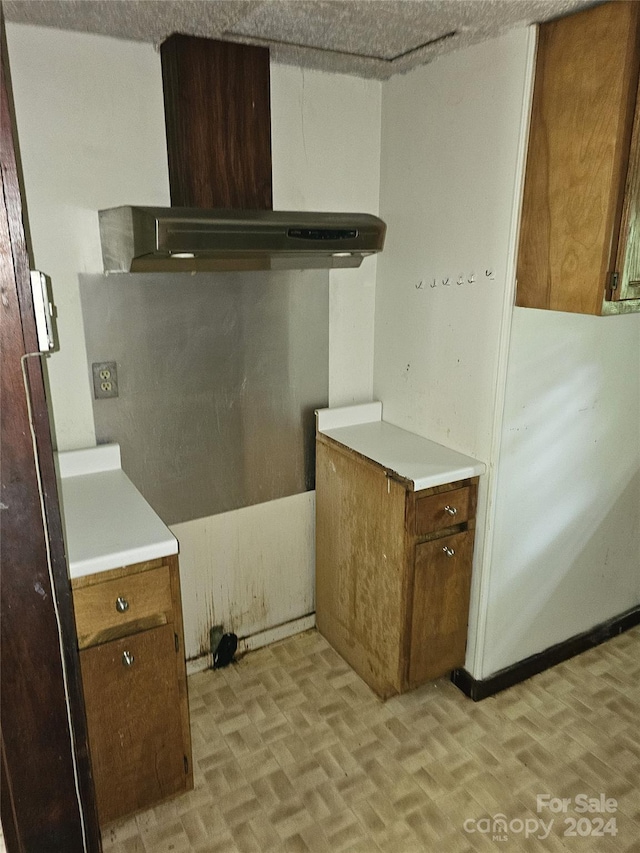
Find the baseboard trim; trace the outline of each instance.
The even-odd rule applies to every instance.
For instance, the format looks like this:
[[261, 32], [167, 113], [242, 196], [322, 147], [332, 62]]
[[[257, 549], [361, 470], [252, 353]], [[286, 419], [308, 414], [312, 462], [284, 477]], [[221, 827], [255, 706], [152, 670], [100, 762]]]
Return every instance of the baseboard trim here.
[[[243, 653], [260, 648], [315, 627], [315, 611], [304, 616], [276, 626], [246, 637], [239, 638], [237, 653]], [[212, 653], [206, 653], [186, 661], [187, 676], [212, 668]]]
[[258, 649], [307, 630], [315, 626], [315, 612], [298, 618], [244, 638], [240, 638], [238, 646], [238, 652], [246, 652]]
[[454, 670], [451, 675], [452, 682], [466, 695], [474, 701], [480, 701], [546, 670], [610, 639], [640, 624], [640, 606], [637, 606], [583, 633], [576, 635], [541, 652], [533, 655], [498, 672], [486, 679], [477, 680], [465, 669]]

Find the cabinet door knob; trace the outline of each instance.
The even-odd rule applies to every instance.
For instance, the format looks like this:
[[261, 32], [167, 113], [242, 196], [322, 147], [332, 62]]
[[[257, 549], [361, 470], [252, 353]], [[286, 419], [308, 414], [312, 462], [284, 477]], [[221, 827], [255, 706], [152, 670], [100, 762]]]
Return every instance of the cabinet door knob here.
[[121, 613], [126, 612], [129, 608], [129, 602], [123, 597], [119, 596], [116, 600], [115, 606], [117, 611]]
[[128, 651], [124, 651], [122, 657], [123, 665], [127, 667], [131, 667], [135, 660], [134, 655]]
[[455, 550], [447, 546], [443, 546], [442, 550], [447, 556], [451, 557], [455, 555]]
[[457, 513], [457, 509], [455, 507], [448, 505], [447, 505], [444, 507], [444, 511], [450, 515], [454, 517]]

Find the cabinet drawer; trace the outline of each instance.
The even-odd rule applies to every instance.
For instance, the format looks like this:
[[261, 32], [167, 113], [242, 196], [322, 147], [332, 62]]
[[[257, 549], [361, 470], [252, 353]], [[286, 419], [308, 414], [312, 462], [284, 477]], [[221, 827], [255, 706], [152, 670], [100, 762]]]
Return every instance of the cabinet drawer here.
[[466, 522], [470, 516], [470, 487], [465, 487], [416, 499], [415, 518], [415, 529], [416, 535], [424, 535], [445, 528]]
[[97, 805], [101, 824], [154, 804], [186, 788], [186, 751], [183, 740], [174, 633], [172, 624], [81, 651], [80, 656], [90, 750], [94, 773]]
[[81, 649], [138, 631], [173, 622], [170, 573], [167, 565], [156, 569], [127, 575], [120, 578], [76, 589], [73, 594], [78, 643]]

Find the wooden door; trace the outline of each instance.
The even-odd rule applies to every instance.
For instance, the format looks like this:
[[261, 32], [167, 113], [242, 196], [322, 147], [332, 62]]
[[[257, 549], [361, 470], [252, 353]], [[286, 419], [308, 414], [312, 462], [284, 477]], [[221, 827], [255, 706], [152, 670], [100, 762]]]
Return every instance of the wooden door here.
[[96, 793], [101, 824], [156, 803], [184, 789], [188, 767], [184, 751], [181, 710], [177, 670], [177, 652], [173, 625], [169, 624], [84, 650], [80, 653], [92, 758], [96, 779]]
[[427, 680], [438, 677], [464, 664], [466, 646], [473, 547], [473, 530], [459, 533], [416, 545], [409, 670], [409, 685], [415, 686]]
[[68, 853], [101, 851], [101, 846], [91, 776], [69, 579], [66, 564], [41, 361], [37, 351], [34, 315], [30, 291], [29, 262], [22, 219], [23, 213], [15, 154], [3, 17], [0, 9], [1, 48], [0, 191], [0, 408], [2, 435], [0, 455], [1, 490], [0, 503], [1, 570], [0, 587], [0, 688], [2, 821], [8, 853]]

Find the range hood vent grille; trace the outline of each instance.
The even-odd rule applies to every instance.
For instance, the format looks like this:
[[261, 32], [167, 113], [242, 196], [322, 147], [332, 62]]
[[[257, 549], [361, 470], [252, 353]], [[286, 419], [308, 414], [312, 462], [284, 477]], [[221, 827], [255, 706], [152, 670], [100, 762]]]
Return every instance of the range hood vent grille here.
[[208, 210], [197, 208], [168, 208], [123, 206], [98, 212], [105, 272], [212, 271], [359, 267], [364, 257], [382, 251], [386, 229], [383, 220], [368, 214], [288, 212], [264, 210]]

